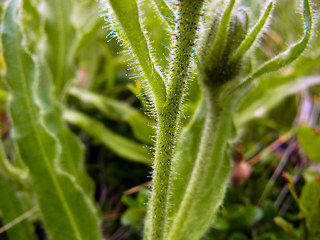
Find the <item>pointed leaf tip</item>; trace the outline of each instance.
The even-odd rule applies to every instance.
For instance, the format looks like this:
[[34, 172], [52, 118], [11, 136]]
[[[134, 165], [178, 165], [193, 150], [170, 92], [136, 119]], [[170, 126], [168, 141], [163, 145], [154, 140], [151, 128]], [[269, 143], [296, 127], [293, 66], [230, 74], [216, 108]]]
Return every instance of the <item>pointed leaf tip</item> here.
[[305, 34], [301, 41], [300, 41], [291, 47], [286, 51], [280, 54], [263, 65], [256, 71], [252, 74], [248, 81], [250, 81], [267, 73], [273, 72], [278, 70], [294, 61], [303, 53], [307, 46], [311, 37], [312, 29], [312, 14], [309, 0], [304, 0], [303, 3], [303, 15], [305, 26]]
[[241, 59], [254, 43], [258, 35], [261, 31], [267, 20], [272, 10], [273, 6], [273, 1], [271, 1], [265, 11], [264, 14], [259, 21], [252, 30], [243, 41], [238, 49], [235, 53], [231, 58], [229, 62], [229, 65], [232, 65], [240, 61]]

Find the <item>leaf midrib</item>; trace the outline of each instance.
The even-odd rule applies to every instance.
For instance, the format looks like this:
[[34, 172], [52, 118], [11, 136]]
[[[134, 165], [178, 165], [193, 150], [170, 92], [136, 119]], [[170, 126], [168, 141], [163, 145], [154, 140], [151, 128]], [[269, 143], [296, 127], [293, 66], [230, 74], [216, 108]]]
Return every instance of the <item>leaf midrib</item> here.
[[[61, 187], [56, 177], [54, 172], [52, 171], [52, 167], [49, 159], [44, 149], [44, 147], [40, 139], [39, 132], [38, 134], [37, 128], [34, 123], [36, 122], [35, 119], [34, 112], [31, 101], [25, 90], [22, 97], [26, 99], [25, 100], [27, 107], [27, 111], [29, 116], [31, 120], [31, 124], [32, 130], [36, 139], [37, 144], [39, 147], [42, 157], [43, 155], [44, 162], [47, 168], [50, 175], [49, 176], [52, 180], [53, 183], [57, 191], [58, 195], [61, 200], [63, 207], [65, 210], [68, 218], [69, 218], [72, 229], [73, 227], [77, 239], [82, 240], [83, 240], [74, 218], [73, 217], [66, 200], [61, 189]], [[21, 78], [23, 87], [24, 89], [28, 89], [27, 84], [26, 78], [24, 72], [21, 56], [21, 55], [18, 50], [17, 53], [17, 61], [19, 68], [20, 69], [19, 74]], [[14, 39], [15, 48], [19, 50], [19, 42], [17, 38], [17, 34], [15, 34]]]

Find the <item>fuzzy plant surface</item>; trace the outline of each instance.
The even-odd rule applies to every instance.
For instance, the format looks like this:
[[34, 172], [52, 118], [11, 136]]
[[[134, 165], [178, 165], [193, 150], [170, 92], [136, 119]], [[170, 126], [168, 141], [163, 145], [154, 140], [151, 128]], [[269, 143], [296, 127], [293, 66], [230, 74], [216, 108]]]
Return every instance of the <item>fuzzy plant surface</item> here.
[[[118, 39], [129, 53], [131, 62], [137, 72], [143, 94], [139, 97], [151, 107], [150, 115], [156, 119], [156, 138], [152, 178], [152, 192], [145, 221], [144, 240], [159, 240], [200, 239], [212, 223], [216, 213], [223, 200], [230, 176], [231, 166], [229, 152], [232, 146], [232, 140], [237, 136], [233, 117], [243, 99], [263, 75], [277, 71], [296, 60], [306, 49], [312, 34], [312, 14], [309, 0], [302, 1], [302, 17], [306, 31], [302, 39], [272, 59], [256, 67], [252, 67], [253, 49], [270, 18], [274, 5], [274, 1], [268, 1], [263, 13], [255, 24], [250, 22], [248, 10], [241, 8], [241, 1], [232, 0], [226, 1], [182, 0], [178, 1], [150, 0], [141, 1], [131, 0], [110, 0], [101, 2], [110, 28], [110, 34]], [[192, 88], [189, 81], [198, 81], [203, 96], [190, 122], [182, 128], [181, 112], [185, 103], [184, 98]], [[157, 19], [158, 30], [157, 35], [150, 31], [146, 19], [146, 7], [152, 12], [152, 18]]]
[[[75, 28], [70, 19], [70, 13], [68, 9], [74, 1], [43, 1], [46, 12], [38, 12], [36, 2], [32, 1], [8, 0], [3, 5], [3, 12], [1, 24], [1, 44], [5, 65], [4, 78], [9, 95], [8, 102], [8, 110], [12, 124], [12, 132], [11, 139], [15, 147], [11, 155], [6, 152], [1, 141], [0, 169], [2, 186], [7, 185], [9, 189], [1, 189], [1, 210], [5, 212], [3, 220], [7, 223], [11, 223], [21, 218], [20, 222], [31, 216], [39, 215], [45, 226], [48, 239], [72, 239], [77, 240], [92, 239], [103, 239], [99, 227], [100, 220], [93, 198], [94, 186], [84, 168], [84, 148], [81, 143], [65, 124], [62, 114], [64, 107], [63, 103], [65, 88], [73, 77], [74, 71], [70, 57], [79, 39], [68, 35], [77, 32], [80, 36], [80, 30]], [[25, 221], [15, 229], [9, 230], [10, 239], [37, 239], [29, 221]], [[24, 199], [15, 193], [19, 188], [23, 190]], [[30, 32], [30, 27], [35, 28]]]
[[[296, 75], [270, 74], [292, 63], [305, 51], [311, 38], [313, 24], [311, 6], [311, 0], [297, 0], [292, 6], [300, 5], [301, 25], [305, 29], [300, 40], [290, 46], [284, 46], [285, 51], [264, 62], [257, 56], [263, 36], [276, 4], [280, 5], [280, 1], [208, 0], [100, 0], [110, 30], [109, 37], [117, 39], [125, 53], [114, 58], [116, 42], [112, 41], [109, 48], [102, 51], [101, 46], [106, 47], [104, 33], [96, 35], [103, 24], [98, 12], [97, 2], [93, 0], [6, 0], [0, 2], [1, 21], [0, 26], [0, 119], [1, 124], [0, 155], [0, 238], [13, 240], [30, 239], [74, 240], [101, 239], [113, 232], [112, 220], [104, 218], [102, 227], [101, 213], [105, 213], [108, 196], [103, 204], [96, 190], [102, 182], [106, 186], [104, 177], [120, 180], [109, 173], [116, 169], [117, 174], [127, 174], [117, 157], [153, 166], [151, 196], [148, 203], [143, 236], [146, 240], [194, 240], [201, 239], [215, 220], [215, 216], [224, 199], [232, 168], [230, 153], [233, 149], [233, 143], [250, 120], [256, 117], [257, 109], [266, 112], [286, 97], [320, 83], [320, 78], [315, 76], [299, 77], [310, 73], [304, 72]], [[316, 221], [319, 213], [314, 202], [318, 201], [318, 184], [315, 180], [306, 187], [298, 201], [302, 204], [301, 215], [315, 240], [319, 234]], [[146, 114], [131, 105], [132, 101], [124, 102], [115, 82], [123, 72], [133, 74], [137, 84], [129, 89], [137, 95]], [[95, 154], [84, 154], [97, 149], [81, 143], [85, 134], [106, 147], [118, 163], [110, 171], [104, 172], [109, 165], [101, 162], [104, 156]], [[318, 161], [317, 142], [309, 144], [316, 134], [311, 128], [300, 128], [298, 138], [306, 153]], [[139, 218], [144, 216], [145, 208], [143, 199], [138, 207]], [[131, 70], [125, 71], [124, 56], [129, 56]], [[92, 162], [96, 163], [98, 157], [101, 170], [90, 170]], [[303, 56], [296, 64], [304, 68]], [[250, 9], [253, 5], [262, 6], [259, 11]], [[115, 122], [120, 122], [119, 129], [112, 129]], [[147, 199], [150, 194], [147, 190], [142, 198]], [[3, 116], [10, 119], [5, 126]], [[95, 200], [99, 199], [100, 209], [96, 206]], [[46, 235], [41, 237], [35, 227]], [[298, 35], [298, 27], [291, 35]], [[283, 218], [277, 218], [278, 222], [284, 223]], [[318, 64], [318, 58], [313, 60], [313, 64]], [[85, 170], [90, 172], [95, 184]], [[100, 177], [95, 171], [103, 172]], [[72, 132], [66, 122], [72, 125]]]

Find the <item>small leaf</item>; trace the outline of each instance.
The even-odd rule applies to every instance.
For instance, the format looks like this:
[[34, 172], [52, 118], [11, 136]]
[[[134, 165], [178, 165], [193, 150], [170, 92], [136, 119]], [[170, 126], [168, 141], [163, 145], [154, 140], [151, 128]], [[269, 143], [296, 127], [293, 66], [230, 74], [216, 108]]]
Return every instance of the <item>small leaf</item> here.
[[175, 215], [183, 198], [189, 180], [194, 166], [198, 151], [202, 133], [205, 116], [205, 106], [204, 101], [201, 101], [192, 119], [189, 123], [183, 130], [178, 141], [176, 148], [175, 161], [173, 161], [172, 172], [173, 176], [171, 182], [171, 189], [172, 193], [169, 198], [169, 204], [168, 215], [170, 219]]
[[255, 206], [247, 205], [249, 206], [237, 205], [233, 205], [228, 208], [227, 218], [229, 222], [231, 229], [238, 231], [245, 230], [245, 229], [249, 230], [255, 224], [261, 220], [263, 216], [263, 210]]
[[241, 60], [241, 59], [250, 48], [253, 44], [257, 37], [260, 32], [265, 24], [271, 12], [273, 6], [273, 2], [270, 2], [263, 16], [252, 30], [243, 41], [238, 49], [231, 58], [229, 62], [230, 65], [233, 65]]
[[140, 231], [142, 230], [143, 226], [143, 222], [147, 208], [146, 204], [148, 200], [150, 193], [146, 188], [141, 188], [138, 193], [136, 197], [134, 198], [131, 196], [125, 195], [122, 197], [122, 201], [126, 206], [127, 204], [128, 208], [123, 214], [121, 217], [121, 222], [122, 224], [130, 226]]
[[309, 235], [310, 235], [308, 239], [313, 240], [315, 240], [319, 238], [320, 231], [319, 227], [320, 223], [320, 181], [314, 181], [307, 183], [303, 188], [299, 201], [300, 205], [307, 211], [303, 214], [306, 219], [306, 223]]
[[141, 112], [134, 108], [129, 105], [129, 104], [94, 93], [78, 88], [72, 87], [69, 93], [74, 96], [80, 99], [84, 104], [95, 107], [99, 110], [108, 118], [112, 119], [116, 121], [123, 121], [128, 122], [131, 127], [136, 138], [148, 144], [153, 145], [153, 140], [151, 139], [155, 136], [154, 121], [149, 118]]
[[295, 183], [292, 177], [289, 173], [285, 172], [284, 171], [282, 175], [286, 182], [288, 188], [292, 196], [296, 202], [299, 206], [301, 210], [305, 212], [305, 210], [302, 205], [299, 205], [298, 196], [295, 189]]
[[45, 11], [41, 12], [44, 19], [44, 27], [46, 35], [46, 45], [45, 43], [46, 51], [46, 57], [55, 85], [55, 95], [61, 97], [65, 94], [65, 88], [70, 80], [74, 77], [75, 73], [74, 63], [72, 61], [77, 43], [78, 43], [78, 36], [76, 35], [76, 31], [72, 23], [72, 16], [74, 0], [45, 0], [44, 3]]
[[240, 233], [234, 233], [227, 239], [230, 240], [248, 240], [248, 239], [244, 234]]
[[267, 234], [263, 234], [254, 238], [253, 240], [278, 240], [277, 236], [273, 233], [265, 233]]
[[138, 143], [114, 133], [103, 125], [103, 124], [96, 120], [79, 112], [69, 110], [65, 112], [64, 116], [67, 121], [81, 128], [81, 129], [101, 142], [113, 151], [120, 156], [125, 158], [131, 160], [149, 165], [152, 164], [151, 156], [150, 155], [148, 149]]
[[79, 37], [77, 41], [76, 51], [78, 51], [96, 36], [97, 32], [102, 29], [103, 22], [98, 13], [97, 15], [98, 9], [98, 5], [96, 1], [90, 1], [73, 1], [73, 5], [74, 13], [71, 17], [72, 22], [74, 26]]
[[253, 87], [240, 103], [239, 109], [235, 116], [235, 122], [238, 128], [249, 121], [255, 118], [261, 117], [287, 97], [312, 86], [320, 83], [320, 77], [316, 76], [307, 77], [303, 78], [292, 79], [292, 76], [283, 76], [275, 75], [264, 78], [259, 81], [255, 87]]
[[[23, 202], [18, 197], [17, 191], [19, 191], [14, 184], [3, 176], [0, 171], [0, 212], [2, 216], [3, 223], [8, 223], [14, 220], [25, 212], [25, 208], [23, 206]], [[28, 219], [26, 219], [18, 223], [8, 230], [8, 235], [11, 240], [19, 240], [23, 239], [28, 240], [35, 240], [37, 239], [34, 234], [34, 230], [32, 225]], [[1, 230], [0, 233], [1, 236]]]
[[60, 142], [61, 152], [60, 162], [63, 170], [69, 173], [76, 178], [76, 180], [89, 196], [93, 196], [94, 188], [92, 180], [89, 177], [85, 169], [84, 162], [84, 148], [78, 138], [73, 134], [65, 123], [62, 116], [63, 108], [54, 96], [53, 82], [51, 74], [48, 68], [45, 64], [45, 62], [39, 62], [38, 65], [39, 79], [46, 79], [46, 81], [40, 81], [35, 89], [39, 100], [39, 106], [41, 107], [44, 121], [50, 132]]
[[167, 4], [164, 0], [154, 0], [155, 3], [161, 14], [165, 19], [168, 23], [171, 28], [174, 28], [175, 22], [175, 15], [173, 11]]
[[20, 1], [13, 0], [8, 2], [5, 10], [2, 27], [2, 41], [4, 58], [6, 63], [6, 70], [5, 79], [10, 90], [11, 98], [9, 104], [9, 108], [12, 121], [14, 137], [22, 159], [28, 168], [43, 220], [44, 220], [46, 229], [51, 239], [56, 240], [60, 239], [81, 240], [85, 240], [89, 235], [92, 240], [100, 240], [101, 236], [98, 225], [98, 219], [95, 207], [92, 201], [85, 193], [75, 180], [73, 176], [61, 169], [59, 141], [51, 135], [42, 117], [35, 88], [37, 81], [46, 81], [46, 79], [39, 79], [38, 69], [35, 62], [36, 56], [31, 57], [22, 44], [23, 40], [19, 22], [17, 17], [21, 8]]
[[[167, 70], [169, 66], [170, 51], [171, 41], [172, 36], [171, 35], [171, 28], [168, 28], [168, 24], [166, 21], [170, 19], [164, 19], [159, 13], [158, 9], [154, 5], [153, 0], [145, 0], [140, 3], [139, 8], [141, 13], [142, 23], [147, 35], [148, 35], [149, 46], [158, 66], [160, 67], [162, 71]], [[163, 0], [156, 0], [163, 3], [160, 5], [165, 4]], [[163, 8], [160, 6], [161, 10]]]
[[[226, 45], [229, 28], [230, 21], [231, 19], [231, 15], [235, 2], [235, 0], [229, 0], [229, 4], [224, 12], [220, 21], [219, 26], [217, 30], [216, 36], [212, 44], [209, 49], [204, 49], [205, 51], [209, 51], [205, 59], [204, 60], [204, 64], [203, 68], [204, 70], [213, 68], [211, 67], [213, 66], [214, 67], [218, 66], [219, 60], [220, 62]], [[215, 24], [215, 22], [212, 23]]]
[[121, 222], [123, 225], [128, 226], [141, 230], [142, 225], [143, 227], [143, 222], [146, 210], [146, 208], [144, 207], [131, 207], [125, 211], [121, 216]]
[[150, 52], [148, 46], [145, 36], [141, 28], [140, 23], [137, 3], [136, 0], [109, 0], [110, 4], [114, 12], [111, 17], [113, 18], [112, 20], [116, 21], [119, 26], [123, 32], [121, 35], [124, 39], [129, 44], [141, 67], [150, 85], [155, 96], [155, 101], [156, 107], [160, 107], [164, 103], [166, 99], [166, 88], [163, 80], [153, 63], [150, 56]]
[[320, 131], [316, 129], [313, 129], [309, 127], [305, 126], [300, 126], [298, 130], [297, 135], [299, 143], [308, 157], [312, 160], [320, 164], [320, 154], [319, 150], [320, 142]]
[[0, 144], [0, 172], [3, 172], [7, 176], [17, 181], [19, 181], [23, 178], [25, 178], [28, 174], [28, 172], [26, 168], [24, 169], [22, 169], [13, 164], [7, 157], [5, 151], [2, 141], [1, 139]]
[[155, 134], [155, 130], [153, 127], [153, 121], [152, 121], [147, 117], [138, 112], [135, 113], [130, 115], [129, 115], [127, 120], [131, 127], [134, 135], [137, 139], [141, 141], [150, 145], [154, 144], [153, 138], [154, 140]]
[[290, 224], [292, 223], [287, 222], [284, 218], [280, 217], [275, 217], [274, 220], [275, 223], [284, 230], [287, 234], [291, 236], [295, 239], [297, 240], [301, 239], [299, 235], [299, 232]]
[[298, 58], [303, 52], [306, 48], [308, 44], [311, 37], [312, 29], [312, 15], [309, 0], [304, 0], [303, 3], [303, 15], [305, 26], [305, 34], [302, 40], [288, 49], [288, 50], [280, 54], [266, 63], [257, 70], [250, 76], [249, 81], [251, 81], [267, 73], [276, 71], [289, 64]]

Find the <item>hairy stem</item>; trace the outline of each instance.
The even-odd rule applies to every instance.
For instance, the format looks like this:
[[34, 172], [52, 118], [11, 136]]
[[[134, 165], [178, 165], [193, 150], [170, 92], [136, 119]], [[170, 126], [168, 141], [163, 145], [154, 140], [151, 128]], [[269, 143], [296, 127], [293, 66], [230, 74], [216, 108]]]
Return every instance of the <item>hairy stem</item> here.
[[199, 150], [196, 162], [187, 188], [180, 206], [176, 216], [175, 217], [170, 230], [166, 239], [173, 240], [184, 239], [184, 236], [179, 233], [183, 227], [185, 220], [189, 218], [189, 210], [191, 206], [195, 196], [199, 195], [199, 190], [198, 186], [201, 179], [205, 172], [205, 169], [209, 160], [211, 159], [212, 152], [213, 138], [215, 131], [216, 124], [218, 120], [220, 111], [218, 103], [219, 94], [220, 88], [213, 89], [211, 92], [208, 88], [204, 88], [204, 93], [206, 105], [206, 119]]
[[149, 205], [148, 219], [145, 232], [146, 239], [155, 240], [159, 240], [163, 239], [165, 226], [167, 218], [167, 204], [171, 165], [173, 157], [177, 131], [178, 127], [180, 108], [187, 80], [189, 66], [199, 20], [200, 14], [202, 8], [203, 0], [182, 0], [179, 4], [179, 15], [177, 27], [178, 32], [174, 47], [175, 51], [170, 73], [170, 81], [168, 85], [168, 93], [166, 102], [164, 106], [158, 110], [158, 126], [156, 147], [153, 177], [153, 190], [151, 199]]

